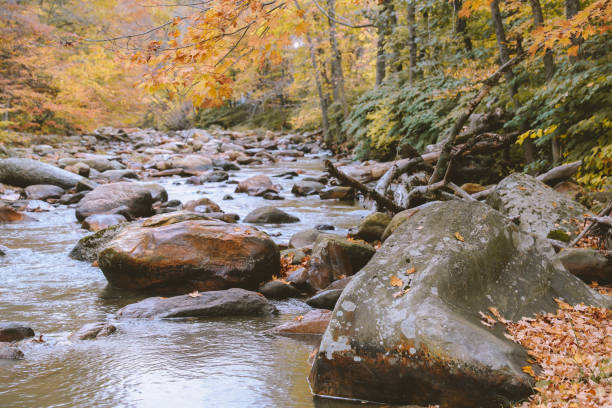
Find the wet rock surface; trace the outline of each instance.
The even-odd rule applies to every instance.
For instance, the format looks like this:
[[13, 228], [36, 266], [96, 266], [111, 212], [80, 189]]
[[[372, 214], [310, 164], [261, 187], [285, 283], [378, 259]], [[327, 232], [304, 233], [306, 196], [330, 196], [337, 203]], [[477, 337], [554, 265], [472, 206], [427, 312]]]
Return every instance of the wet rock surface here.
[[145, 217], [153, 214], [152, 206], [153, 202], [152, 195], [148, 188], [135, 184], [127, 182], [121, 182], [97, 186], [93, 191], [86, 194], [84, 198], [79, 202], [76, 211], [76, 217], [80, 222], [89, 216], [95, 214], [111, 213], [124, 206], [126, 210], [132, 217]]
[[30, 327], [21, 324], [15, 323], [0, 323], [0, 342], [8, 342], [19, 341], [29, 337], [33, 337], [35, 333]]
[[[482, 203], [451, 201], [432, 205], [420, 210], [397, 228], [363, 270], [354, 277], [339, 299], [329, 326], [324, 335], [310, 375], [310, 383], [315, 394], [402, 404], [438, 404], [442, 407], [494, 407], [524, 398], [532, 392], [533, 380], [520, 369], [526, 365], [527, 355], [522, 348], [503, 336], [503, 328], [488, 328], [480, 323], [479, 312], [495, 306], [505, 318], [514, 319], [556, 309], [555, 297], [573, 304], [581, 302], [609, 307], [609, 302], [566, 271], [558, 261], [553, 261], [554, 251], [545, 240], [521, 231], [509, 220]], [[454, 233], [459, 233], [463, 240], [458, 240]]]
[[9, 158], [0, 161], [0, 182], [15, 186], [26, 187], [32, 185], [49, 184], [65, 188], [73, 188], [84, 178], [80, 176], [46, 163], [30, 159], [22, 158]]
[[270, 206], [265, 206], [254, 210], [245, 217], [244, 222], [248, 223], [261, 224], [275, 224], [292, 223], [299, 222], [299, 218], [289, 214], [282, 210], [278, 208]]
[[117, 328], [113, 325], [109, 323], [105, 322], [97, 322], [84, 325], [79, 329], [70, 335], [70, 340], [91, 340], [106, 337], [116, 332]]
[[298, 316], [295, 320], [276, 327], [269, 332], [275, 334], [294, 335], [322, 335], [326, 329], [328, 325], [332, 315], [331, 311], [322, 309], [314, 309], [302, 316]]
[[267, 235], [250, 226], [239, 226], [215, 220], [181, 221], [167, 225], [135, 225], [126, 227], [108, 242], [98, 256], [99, 265], [110, 284], [120, 288], [139, 289], [154, 287], [178, 287], [201, 290], [216, 290], [234, 287], [257, 288], [260, 282], [270, 280], [273, 275], [278, 275], [280, 268], [280, 255], [278, 247]]
[[275, 306], [268, 302], [265, 297], [255, 292], [248, 291], [243, 289], [233, 288], [233, 289], [205, 292], [167, 298], [155, 297], [146, 299], [137, 303], [126, 306], [117, 312], [117, 316], [121, 318], [158, 318], [205, 317], [240, 316], [263, 316], [277, 313]]

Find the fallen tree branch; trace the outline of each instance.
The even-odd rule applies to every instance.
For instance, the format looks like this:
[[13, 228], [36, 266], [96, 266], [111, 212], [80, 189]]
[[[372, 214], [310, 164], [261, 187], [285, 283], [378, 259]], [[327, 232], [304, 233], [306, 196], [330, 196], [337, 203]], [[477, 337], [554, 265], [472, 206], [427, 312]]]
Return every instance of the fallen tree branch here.
[[492, 75], [483, 81], [483, 86], [476, 97], [469, 103], [467, 108], [464, 113], [460, 116], [450, 130], [442, 149], [433, 173], [428, 181], [431, 186], [445, 177], [451, 156], [452, 147], [455, 146], [457, 137], [461, 130], [480, 103], [489, 93], [492, 88], [496, 85], [501, 77], [505, 72], [524, 59], [525, 53], [520, 53], [504, 64]]
[[574, 162], [555, 167], [547, 172], [535, 177], [539, 180], [543, 182], [548, 185], [553, 186], [559, 182], [564, 181], [572, 177], [577, 172], [579, 168], [582, 164], [582, 160]]
[[425, 162], [421, 156], [419, 156], [405, 161], [398, 161], [394, 163], [391, 167], [379, 180], [374, 190], [379, 194], [384, 196], [389, 186], [393, 181], [395, 179], [403, 174], [419, 169], [425, 166]]
[[[569, 247], [574, 247], [597, 223], [596, 221], [592, 221], [589, 225], [585, 227], [582, 231], [569, 245]], [[610, 200], [606, 206], [598, 215], [598, 217], [606, 217], [609, 215], [612, 210], [612, 200]]]
[[398, 213], [406, 209], [399, 206], [393, 201], [383, 195], [345, 174], [333, 165], [330, 160], [325, 160], [324, 164], [328, 172], [339, 180], [344, 184], [350, 186], [366, 195], [374, 200], [380, 208], [385, 208], [394, 213]]

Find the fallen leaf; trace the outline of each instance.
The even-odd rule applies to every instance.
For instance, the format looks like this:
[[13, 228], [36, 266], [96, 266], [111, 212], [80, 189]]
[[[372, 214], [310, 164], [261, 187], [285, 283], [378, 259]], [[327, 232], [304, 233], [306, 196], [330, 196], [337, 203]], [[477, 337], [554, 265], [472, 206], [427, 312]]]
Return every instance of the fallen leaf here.
[[479, 316], [480, 315], [482, 320], [481, 321], [482, 324], [488, 327], [492, 327], [495, 325], [496, 321], [490, 316], [482, 312], [479, 312]]
[[394, 275], [393, 274], [390, 278], [390, 282], [391, 286], [396, 287], [402, 287], [403, 285], [403, 281], [396, 276]]
[[409, 269], [404, 273], [407, 275], [409, 275], [415, 273], [416, 271], [415, 267], [413, 267]]
[[304, 317], [303, 315], [300, 315], [296, 317], [295, 320], [299, 322], [301, 322], [302, 321]]
[[527, 189], [523, 186], [518, 186], [518, 189], [523, 191]]
[[393, 295], [394, 298], [396, 298], [400, 297], [409, 292], [410, 288], [406, 288], [406, 289], [396, 292]]
[[535, 373], [532, 367], [530, 366], [523, 366], [522, 369], [522, 371], [526, 373], [535, 378]]
[[455, 234], [454, 235], [456, 239], [462, 242], [464, 242], [464, 240], [463, 236], [460, 235], [459, 232], [455, 232]]
[[200, 297], [203, 295], [200, 293], [196, 290], [197, 291], [194, 291], [188, 294], [188, 296], [194, 298]]
[[423, 226], [420, 226], [416, 227], [416, 230], [422, 230], [423, 228]]

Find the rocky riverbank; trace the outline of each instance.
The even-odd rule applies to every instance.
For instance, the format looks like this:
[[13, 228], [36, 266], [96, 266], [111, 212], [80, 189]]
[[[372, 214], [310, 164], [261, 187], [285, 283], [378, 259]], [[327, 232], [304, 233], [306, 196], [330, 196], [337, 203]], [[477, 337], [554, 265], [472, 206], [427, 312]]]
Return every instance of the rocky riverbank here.
[[[91, 135], [68, 139], [60, 145], [7, 149], [11, 157], [0, 161], [0, 223], [29, 223], [51, 211], [74, 210], [74, 220], [93, 233], [75, 242], [70, 257], [98, 268], [113, 289], [140, 292], [140, 301], [116, 310], [106, 320], [93, 321], [66, 337], [73, 342], [117, 336], [121, 331], [121, 321], [144, 319], [244, 317], [253, 318], [277, 316], [277, 299], [294, 299], [312, 311], [265, 333], [309, 337], [324, 334], [310, 376], [310, 385], [316, 395], [405, 404], [438, 404], [445, 407], [498, 406], [529, 396], [534, 381], [520, 369], [528, 364], [525, 352], [497, 331], [480, 324], [481, 314], [493, 306], [510, 320], [556, 309], [555, 299], [609, 308], [610, 300], [594, 291], [567, 270], [588, 282], [594, 275], [603, 285], [610, 280], [610, 258], [608, 253], [585, 248], [559, 250], [578, 233], [591, 211], [575, 200], [575, 189], [550, 188], [544, 180], [525, 175], [510, 175], [497, 185], [471, 189], [475, 195], [487, 189], [486, 203], [451, 196], [394, 214], [375, 211], [352, 225], [334, 225], [333, 219], [293, 231], [290, 239], [273, 231], [302, 221], [303, 214], [295, 214], [280, 205], [288, 198], [318, 202], [351, 202], [357, 198], [367, 205], [367, 199], [324, 172], [300, 178], [301, 169], [281, 171], [283, 163], [324, 157], [317, 135], [191, 130], [168, 134], [152, 130], [104, 128]], [[1, 358], [20, 359], [36, 338], [31, 329], [13, 324], [0, 329]], [[374, 183], [390, 168], [386, 164], [366, 164], [342, 168], [360, 181]], [[187, 201], [174, 200], [168, 190], [175, 183], [201, 187], [203, 192]], [[225, 211], [228, 204], [244, 197], [258, 201], [241, 215]], [[219, 201], [206, 197], [207, 185], [233, 189]], [[256, 169], [260, 166], [279, 167], [279, 171], [239, 177], [242, 168]], [[12, 247], [1, 252], [10, 258]]]

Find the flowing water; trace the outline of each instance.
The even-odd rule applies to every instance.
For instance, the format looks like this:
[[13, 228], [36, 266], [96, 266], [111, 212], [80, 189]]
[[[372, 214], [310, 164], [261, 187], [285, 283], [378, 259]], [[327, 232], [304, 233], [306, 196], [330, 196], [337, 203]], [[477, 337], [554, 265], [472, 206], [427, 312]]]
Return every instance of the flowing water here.
[[[61, 208], [51, 212], [34, 214], [38, 222], [0, 225], [0, 243], [10, 249], [8, 255], [0, 258], [0, 321], [23, 322], [43, 335], [44, 343], [27, 343], [21, 347], [27, 358], [16, 362], [0, 360], [0, 407], [216, 407], [345, 407], [350, 403], [312, 398], [307, 381], [309, 370], [307, 358], [319, 339], [296, 339], [265, 334], [265, 330], [290, 320], [311, 309], [298, 299], [274, 302], [280, 311], [277, 317], [176, 320], [114, 320], [114, 312], [127, 304], [141, 300], [145, 296], [108, 287], [100, 269], [71, 259], [67, 255], [77, 240], [89, 233], [77, 225], [73, 209]], [[231, 173], [231, 179], [241, 180], [256, 174], [272, 175], [299, 169], [305, 172], [292, 180], [273, 178], [283, 189], [284, 201], [270, 201], [233, 193], [235, 185], [223, 183], [209, 183], [199, 186], [185, 184], [185, 179], [171, 178], [159, 180], [167, 189], [171, 199], [179, 199], [183, 202], [205, 196], [218, 203], [224, 211], [237, 213], [243, 218], [251, 210], [264, 205], [275, 205], [300, 218], [300, 223], [261, 227], [280, 243], [285, 243], [295, 231], [323, 223], [334, 225], [338, 233], [344, 234], [347, 228], [356, 224], [368, 212], [353, 204], [321, 200], [316, 196], [298, 198], [289, 193], [293, 183], [301, 178], [322, 174], [321, 160], [307, 157], [295, 162], [283, 162], [268, 166], [250, 166]], [[68, 341], [69, 334], [84, 324], [109, 319], [119, 328], [116, 334], [100, 340], [75, 342]], [[235, 200], [221, 200], [229, 192]]]

